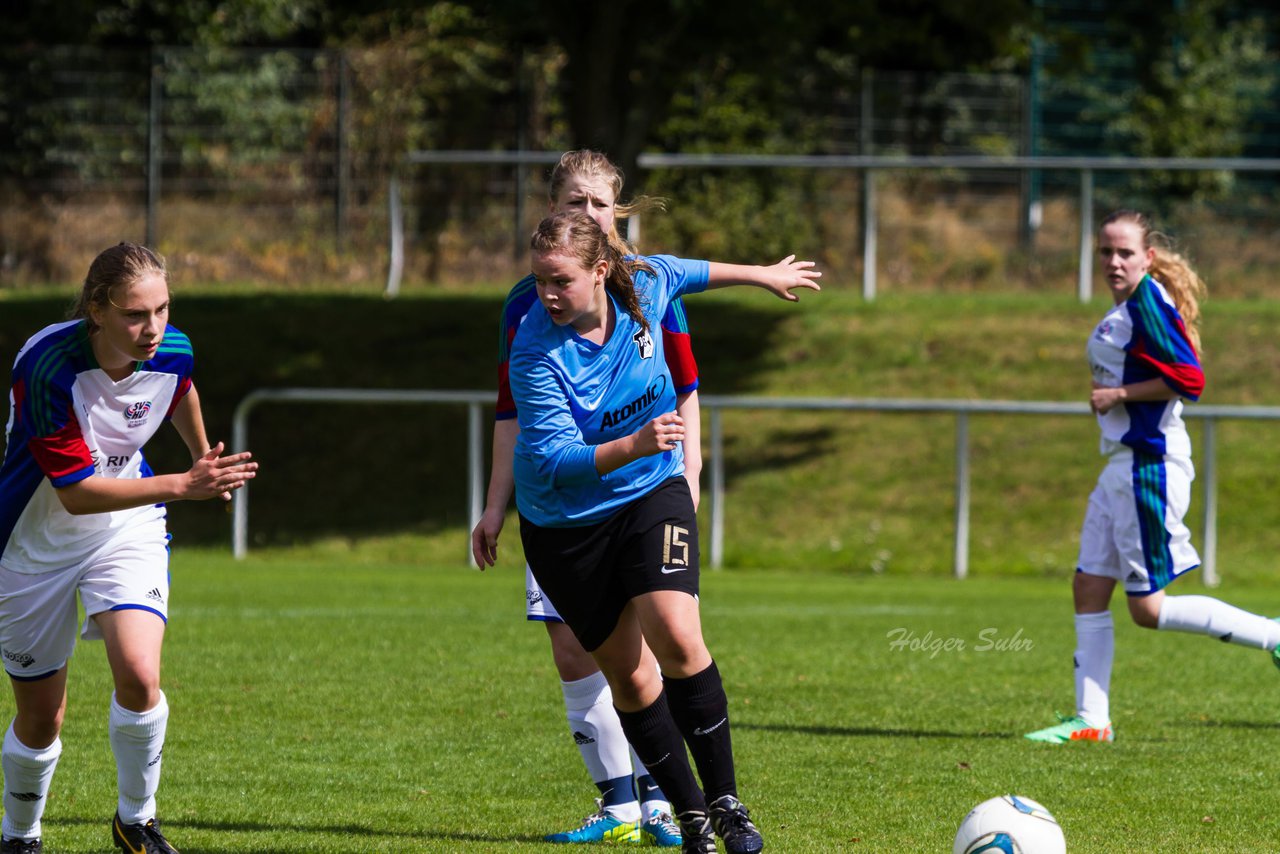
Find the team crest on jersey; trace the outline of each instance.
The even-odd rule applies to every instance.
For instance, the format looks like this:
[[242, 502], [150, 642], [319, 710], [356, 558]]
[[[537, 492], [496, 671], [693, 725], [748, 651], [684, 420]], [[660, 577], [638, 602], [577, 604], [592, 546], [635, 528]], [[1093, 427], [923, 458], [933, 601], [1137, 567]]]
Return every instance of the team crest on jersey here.
[[641, 329], [635, 333], [632, 337], [638, 348], [639, 354], [642, 359], [647, 359], [652, 357], [654, 349], [654, 345], [653, 340], [649, 333], [648, 329]]
[[1113, 328], [1110, 320], [1103, 320], [1096, 329], [1095, 337], [1099, 340], [1105, 340], [1111, 333]]
[[145, 420], [152, 406], [152, 401], [140, 401], [130, 404], [123, 412], [124, 417], [129, 427], [133, 427], [140, 426]]

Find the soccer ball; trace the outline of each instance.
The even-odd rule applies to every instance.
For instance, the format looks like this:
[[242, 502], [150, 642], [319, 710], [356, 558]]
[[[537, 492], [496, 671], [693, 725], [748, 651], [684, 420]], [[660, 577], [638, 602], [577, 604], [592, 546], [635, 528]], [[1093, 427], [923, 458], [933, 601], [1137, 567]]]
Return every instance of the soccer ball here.
[[1056, 820], [1042, 805], [1031, 799], [1017, 795], [1005, 795], [982, 802], [970, 811], [960, 825], [953, 846], [953, 854], [1065, 854], [1066, 848], [1063, 832]]

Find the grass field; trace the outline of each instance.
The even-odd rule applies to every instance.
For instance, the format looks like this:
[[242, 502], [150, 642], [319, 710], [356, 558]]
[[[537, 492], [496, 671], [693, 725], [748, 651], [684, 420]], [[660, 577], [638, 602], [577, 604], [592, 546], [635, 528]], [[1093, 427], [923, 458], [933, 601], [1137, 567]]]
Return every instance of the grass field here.
[[[1063, 824], [1070, 852], [1263, 852], [1280, 847], [1273, 792], [1279, 677], [1264, 654], [1195, 637], [1141, 631], [1118, 617], [1113, 705], [1118, 735], [1114, 745], [1037, 746], [1019, 737], [1072, 705], [1072, 634], [1067, 578], [945, 579], [739, 571], [703, 574], [705, 634], [727, 681], [742, 794], [774, 852], [949, 852], [953, 832], [969, 807], [998, 793], [1018, 792], [1043, 801]], [[523, 578], [511, 557], [487, 573], [400, 559], [400, 549], [263, 551], [238, 564], [219, 551], [175, 548], [172, 616], [166, 645], [165, 686], [172, 709], [159, 808], [169, 834], [185, 854], [220, 852], [490, 852], [556, 850], [538, 841], [544, 832], [566, 828], [591, 810], [593, 790], [564, 724], [559, 689], [542, 629], [523, 620]], [[105, 850], [116, 785], [105, 730], [109, 683], [101, 645], [83, 643], [73, 661], [64, 751], [46, 817], [47, 850], [67, 853]], [[1220, 594], [1234, 603], [1271, 614], [1280, 606], [1273, 590], [1231, 582]]]

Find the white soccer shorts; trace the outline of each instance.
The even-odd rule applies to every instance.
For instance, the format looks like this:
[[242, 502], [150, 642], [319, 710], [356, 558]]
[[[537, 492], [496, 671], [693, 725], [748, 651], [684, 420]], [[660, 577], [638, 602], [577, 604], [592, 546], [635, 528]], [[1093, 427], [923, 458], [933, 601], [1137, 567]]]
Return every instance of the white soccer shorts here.
[[1190, 531], [1183, 522], [1190, 500], [1194, 469], [1189, 458], [1120, 453], [1111, 457], [1090, 497], [1081, 535], [1077, 568], [1087, 574], [1113, 578], [1120, 582], [1128, 595], [1145, 595], [1163, 589], [1178, 576], [1199, 566], [1200, 558], [1190, 539]]
[[527, 603], [526, 614], [527, 619], [531, 621], [554, 622], [563, 623], [564, 621], [550, 600], [546, 597], [528, 565], [526, 565], [526, 599]]
[[83, 564], [39, 574], [19, 573], [0, 568], [0, 657], [9, 675], [20, 680], [45, 677], [61, 669], [71, 656], [77, 639], [77, 591], [86, 614], [79, 636], [87, 640], [102, 639], [94, 615], [110, 610], [135, 608], [148, 611], [167, 621], [169, 589], [169, 543], [162, 524], [143, 532], [134, 530], [102, 548]]

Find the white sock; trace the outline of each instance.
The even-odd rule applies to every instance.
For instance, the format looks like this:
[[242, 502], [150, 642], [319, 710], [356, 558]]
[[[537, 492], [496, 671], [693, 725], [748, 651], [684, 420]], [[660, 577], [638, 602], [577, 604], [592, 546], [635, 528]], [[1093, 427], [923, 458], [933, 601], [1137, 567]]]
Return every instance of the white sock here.
[[[612, 695], [607, 681], [602, 673], [597, 672], [583, 679], [561, 683], [568, 723], [585, 765], [593, 781], [599, 784], [606, 781], [631, 777], [630, 748], [622, 729], [612, 702]], [[636, 821], [639, 817], [639, 805], [634, 800], [629, 803], [606, 806], [607, 812], [622, 821]]]
[[1110, 611], [1075, 615], [1077, 642], [1074, 661], [1077, 714], [1093, 727], [1102, 727], [1110, 724], [1109, 705], [1109, 685], [1114, 654], [1114, 628]]
[[1280, 623], [1233, 606], [1211, 597], [1196, 595], [1165, 596], [1158, 619], [1158, 629], [1208, 635], [1223, 641], [1270, 651], [1280, 644]]
[[3, 768], [4, 784], [3, 804], [4, 814], [0, 827], [0, 835], [12, 839], [33, 839], [41, 836], [41, 818], [46, 804], [48, 791], [62, 747], [60, 738], [47, 747], [37, 750], [31, 749], [18, 740], [11, 724], [3, 738], [3, 754], [0, 764]]
[[117, 766], [118, 788], [118, 810], [123, 824], [144, 823], [156, 816], [156, 797], [161, 773], [161, 760], [169, 711], [165, 695], [161, 692], [158, 704], [146, 712], [136, 712], [125, 709], [119, 705], [113, 692], [109, 718], [109, 739]]

